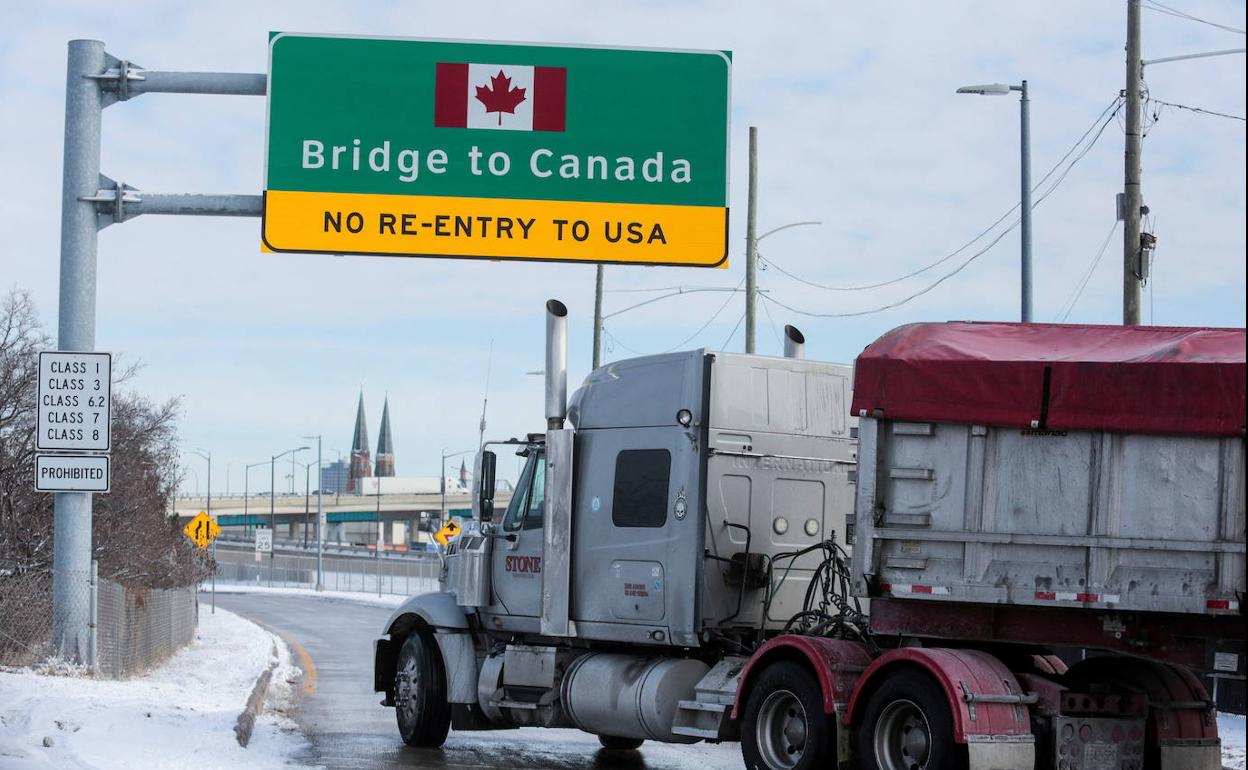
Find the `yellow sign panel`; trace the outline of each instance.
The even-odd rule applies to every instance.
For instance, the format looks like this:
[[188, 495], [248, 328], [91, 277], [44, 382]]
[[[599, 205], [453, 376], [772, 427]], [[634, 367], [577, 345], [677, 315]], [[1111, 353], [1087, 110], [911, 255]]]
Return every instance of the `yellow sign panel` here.
[[726, 267], [727, 208], [710, 206], [664, 205], [286, 191], [266, 190], [262, 241], [267, 250], [278, 251], [429, 256]]
[[461, 531], [461, 527], [454, 519], [450, 519], [443, 527], [434, 534], [435, 540], [444, 547], [446, 547], [450, 539], [459, 535]]
[[182, 529], [185, 534], [199, 549], [206, 549], [220, 533], [220, 526], [205, 512], [201, 511]]

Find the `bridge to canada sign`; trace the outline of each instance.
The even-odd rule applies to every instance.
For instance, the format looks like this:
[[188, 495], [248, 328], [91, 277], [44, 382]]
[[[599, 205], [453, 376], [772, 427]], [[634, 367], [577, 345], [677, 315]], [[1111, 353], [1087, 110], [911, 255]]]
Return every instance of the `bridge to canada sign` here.
[[270, 40], [267, 164], [262, 239], [270, 251], [711, 266], [726, 266], [730, 54], [717, 51], [678, 51], [274, 34]]

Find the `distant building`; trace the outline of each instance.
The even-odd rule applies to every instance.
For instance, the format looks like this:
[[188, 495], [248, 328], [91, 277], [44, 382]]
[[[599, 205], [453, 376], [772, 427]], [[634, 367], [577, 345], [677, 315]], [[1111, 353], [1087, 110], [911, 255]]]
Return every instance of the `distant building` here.
[[388, 407], [388, 396], [384, 402], [378, 443], [374, 476], [379, 477], [395, 477], [395, 463], [394, 452]]
[[357, 413], [351, 450], [350, 469], [347, 486], [347, 491], [356, 491], [357, 480], [372, 477], [372, 468], [362, 389], [357, 408]]
[[326, 494], [337, 494], [347, 491], [350, 470], [347, 461], [340, 459], [326, 465], [320, 470], [320, 490]]

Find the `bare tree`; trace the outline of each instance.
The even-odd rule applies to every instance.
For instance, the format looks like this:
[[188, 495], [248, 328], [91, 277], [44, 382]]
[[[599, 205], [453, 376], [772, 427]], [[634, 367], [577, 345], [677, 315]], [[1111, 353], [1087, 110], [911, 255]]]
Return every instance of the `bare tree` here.
[[[158, 405], [136, 393], [114, 393], [112, 412], [111, 492], [93, 497], [93, 557], [100, 563], [100, 576], [131, 585], [162, 588], [195, 583], [205, 578], [213, 566], [206, 554], [196, 550], [182, 534], [170, 514], [172, 497], [178, 480], [177, 426], [178, 402], [174, 399]], [[0, 582], [7, 573], [50, 573], [52, 565], [53, 495], [34, 491], [35, 444], [38, 352], [52, 347], [40, 324], [35, 306], [27, 292], [13, 290], [0, 301]], [[119, 379], [125, 381], [134, 376], [137, 366], [123, 367]]]

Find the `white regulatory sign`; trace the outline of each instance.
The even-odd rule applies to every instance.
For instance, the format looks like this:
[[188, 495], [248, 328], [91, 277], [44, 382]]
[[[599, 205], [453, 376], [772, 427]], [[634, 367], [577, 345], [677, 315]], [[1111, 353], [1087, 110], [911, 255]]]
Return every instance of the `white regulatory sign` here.
[[106, 452], [110, 450], [111, 384], [111, 354], [49, 351], [39, 353], [38, 416], [36, 450], [56, 450]]
[[36, 456], [36, 490], [44, 492], [62, 492], [75, 491], [108, 492], [110, 487], [109, 459], [108, 455], [51, 455], [41, 454]]
[[255, 532], [255, 551], [258, 553], [267, 553], [272, 552], [273, 544], [272, 529], [257, 529]]

